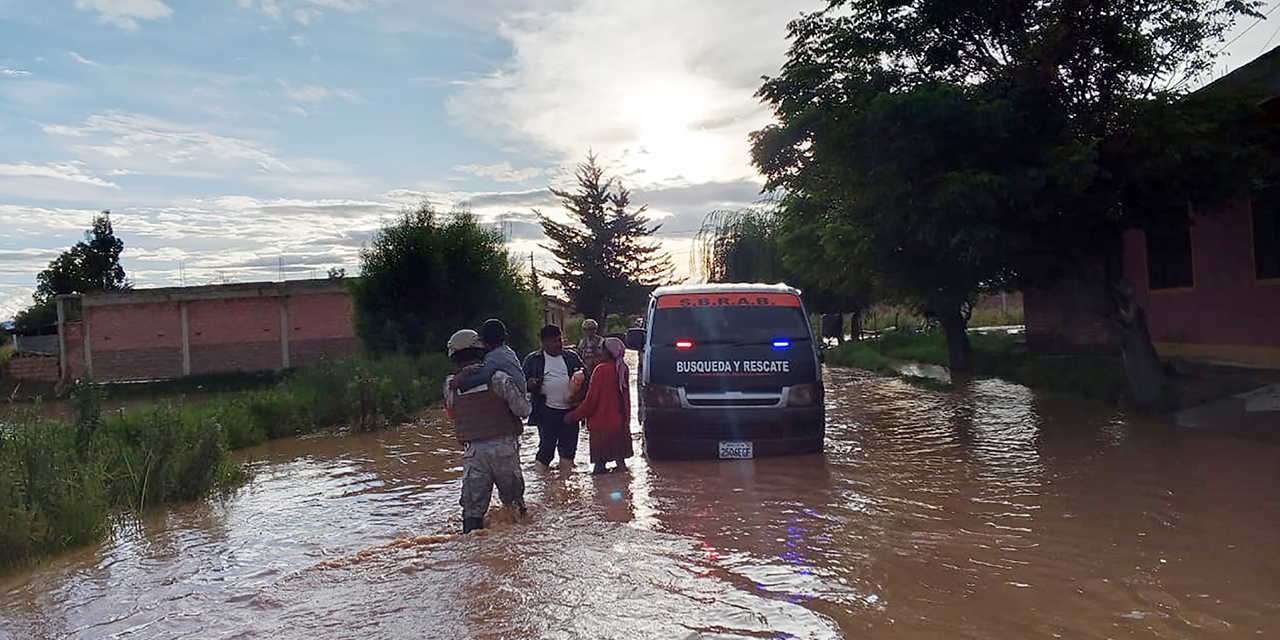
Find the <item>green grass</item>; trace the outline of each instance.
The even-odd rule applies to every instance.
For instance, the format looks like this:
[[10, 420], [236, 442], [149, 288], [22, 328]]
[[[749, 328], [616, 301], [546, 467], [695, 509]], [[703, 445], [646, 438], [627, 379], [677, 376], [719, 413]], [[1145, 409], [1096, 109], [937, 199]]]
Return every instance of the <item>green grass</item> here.
[[970, 328], [1008, 326], [1021, 325], [1025, 323], [1025, 314], [1020, 306], [1006, 311], [998, 309], [981, 309], [974, 311], [968, 324]]
[[864, 369], [879, 373], [897, 374], [889, 359], [873, 347], [870, 340], [847, 342], [840, 346], [826, 351], [826, 362], [831, 365], [843, 367]]
[[[1044, 356], [1029, 352], [1016, 336], [1001, 334], [969, 334], [975, 354], [975, 374], [997, 377], [1038, 389], [1112, 402], [1119, 400], [1126, 386], [1122, 366], [1118, 358], [1103, 355], [1062, 357]], [[947, 366], [948, 356], [944, 337], [939, 332], [928, 335], [895, 331], [877, 339], [849, 343], [828, 352], [827, 361], [833, 365], [858, 367], [882, 373], [895, 373], [888, 360], [903, 360]]]
[[113, 387], [80, 386], [71, 393], [76, 417], [71, 422], [41, 417], [36, 405], [0, 417], [0, 567], [12, 567], [67, 548], [96, 541], [107, 531], [110, 513], [120, 510], [139, 511], [165, 503], [192, 500], [234, 488], [247, 480], [247, 472], [229, 452], [273, 439], [342, 426], [360, 429], [374, 429], [403, 422], [440, 399], [449, 361], [441, 355], [414, 357], [399, 355], [376, 359], [327, 362], [289, 372], [272, 386], [229, 397], [184, 404], [168, 401], [122, 413], [104, 414], [100, 406]]
[[12, 343], [7, 343], [0, 345], [0, 374], [2, 374], [4, 368], [12, 357], [13, 353], [13, 348]]
[[288, 376], [290, 372], [268, 371], [259, 372], [236, 372], [198, 375], [164, 380], [128, 383], [104, 383], [98, 386], [113, 400], [191, 394], [228, 393], [265, 388], [279, 383]]

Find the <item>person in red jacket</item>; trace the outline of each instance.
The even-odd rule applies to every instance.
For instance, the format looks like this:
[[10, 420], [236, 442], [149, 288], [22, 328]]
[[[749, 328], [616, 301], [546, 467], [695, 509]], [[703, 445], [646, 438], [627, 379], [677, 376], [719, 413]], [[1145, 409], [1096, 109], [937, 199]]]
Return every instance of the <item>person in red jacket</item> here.
[[606, 462], [616, 462], [616, 472], [625, 472], [627, 468], [625, 460], [633, 455], [630, 427], [630, 371], [624, 360], [625, 346], [621, 340], [615, 337], [605, 339], [606, 360], [594, 368], [589, 380], [587, 396], [580, 405], [568, 414], [567, 421], [585, 421], [589, 432], [590, 454], [595, 474], [607, 473]]

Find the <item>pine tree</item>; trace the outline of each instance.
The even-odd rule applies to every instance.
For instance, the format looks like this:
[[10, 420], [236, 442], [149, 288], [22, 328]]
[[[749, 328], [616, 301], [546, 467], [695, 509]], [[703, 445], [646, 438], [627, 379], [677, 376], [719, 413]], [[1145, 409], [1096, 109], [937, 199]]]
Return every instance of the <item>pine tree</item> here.
[[545, 247], [555, 255], [562, 270], [547, 275], [559, 284], [579, 311], [589, 317], [605, 320], [609, 311], [638, 312], [652, 289], [672, 281], [674, 267], [670, 258], [652, 238], [661, 225], [651, 225], [645, 214], [647, 206], [631, 209], [630, 192], [615, 179], [606, 177], [594, 154], [588, 154], [586, 161], [580, 164], [576, 175], [578, 184], [577, 191], [551, 189], [571, 216], [568, 224], [553, 221], [539, 211], [540, 222], [551, 243]]

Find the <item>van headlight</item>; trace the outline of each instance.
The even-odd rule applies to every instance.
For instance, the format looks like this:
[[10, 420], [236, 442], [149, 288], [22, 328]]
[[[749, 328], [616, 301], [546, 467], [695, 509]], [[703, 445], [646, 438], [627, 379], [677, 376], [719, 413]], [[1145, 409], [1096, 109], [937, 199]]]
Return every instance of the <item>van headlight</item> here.
[[790, 387], [788, 398], [788, 406], [799, 407], [804, 407], [817, 405], [822, 403], [823, 399], [823, 388], [821, 384], [816, 383], [799, 385]]
[[679, 393], [677, 388], [662, 385], [650, 384], [645, 389], [645, 402], [648, 406], [656, 408], [681, 408], [681, 403]]

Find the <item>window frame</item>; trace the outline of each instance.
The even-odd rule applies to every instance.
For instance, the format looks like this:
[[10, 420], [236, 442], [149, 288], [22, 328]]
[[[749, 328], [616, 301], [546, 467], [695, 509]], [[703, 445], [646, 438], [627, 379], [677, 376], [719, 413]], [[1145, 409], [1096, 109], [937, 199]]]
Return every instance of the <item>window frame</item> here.
[[1194, 220], [1192, 208], [1189, 204], [1186, 211], [1187, 228], [1187, 256], [1190, 280], [1189, 284], [1180, 284], [1172, 286], [1157, 287], [1153, 285], [1152, 276], [1152, 253], [1151, 249], [1152, 233], [1151, 228], [1143, 229], [1143, 242], [1145, 277], [1145, 287], [1147, 292], [1153, 294], [1163, 294], [1193, 292], [1196, 288], [1196, 259], [1194, 225]]
[[1251, 273], [1255, 284], [1268, 285], [1280, 285], [1280, 238], [1277, 238], [1276, 250], [1278, 267], [1276, 275], [1264, 277], [1260, 271], [1258, 246], [1257, 211], [1259, 202], [1263, 200], [1262, 195], [1269, 191], [1274, 193], [1277, 206], [1272, 209], [1271, 213], [1276, 219], [1276, 225], [1280, 229], [1280, 183], [1274, 183], [1255, 190], [1250, 199], [1249, 216], [1250, 261]]

